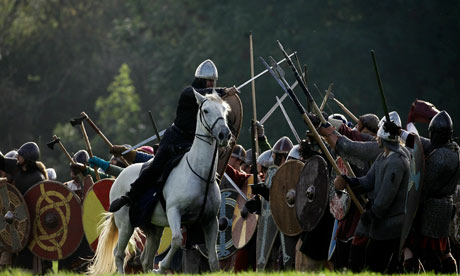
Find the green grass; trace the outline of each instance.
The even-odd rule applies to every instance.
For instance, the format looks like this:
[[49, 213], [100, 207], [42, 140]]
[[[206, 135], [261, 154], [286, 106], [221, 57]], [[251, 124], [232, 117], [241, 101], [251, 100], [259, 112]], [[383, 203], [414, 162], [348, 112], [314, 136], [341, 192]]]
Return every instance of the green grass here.
[[[221, 276], [225, 276], [233, 274], [233, 275], [248, 276], [276, 275], [291, 276], [295, 276], [300, 275], [305, 276], [309, 275], [322, 276], [336, 276], [359, 275], [365, 276], [372, 275], [380, 275], [376, 273], [366, 272], [355, 274], [350, 272], [344, 273], [325, 271], [314, 273], [297, 272], [293, 271], [287, 272], [246, 272], [235, 274], [229, 272], [209, 273], [200, 274], [198, 275]], [[15, 269], [12, 270], [8, 269], [0, 272], [0, 276], [6, 275], [21, 276], [28, 276], [33, 274], [31, 273]], [[85, 274], [72, 273], [68, 272], [54, 272], [47, 275], [56, 275], [81, 276]], [[425, 273], [424, 275], [436, 275], [433, 273]], [[152, 273], [147, 274], [141, 274], [144, 275], [157, 275]], [[413, 275], [411, 274], [400, 274], [403, 275]], [[421, 275], [419, 274], [413, 274], [416, 275]], [[179, 273], [175, 275], [180, 275]]]

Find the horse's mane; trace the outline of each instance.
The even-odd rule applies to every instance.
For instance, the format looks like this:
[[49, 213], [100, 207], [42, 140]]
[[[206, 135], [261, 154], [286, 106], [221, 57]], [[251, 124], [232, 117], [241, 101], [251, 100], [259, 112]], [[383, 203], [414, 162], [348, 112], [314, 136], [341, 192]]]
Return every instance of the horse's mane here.
[[207, 100], [216, 102], [224, 106], [225, 110], [225, 115], [227, 115], [227, 113], [231, 111], [231, 109], [230, 105], [221, 98], [215, 90], [213, 90], [213, 93], [207, 94], [205, 96]]

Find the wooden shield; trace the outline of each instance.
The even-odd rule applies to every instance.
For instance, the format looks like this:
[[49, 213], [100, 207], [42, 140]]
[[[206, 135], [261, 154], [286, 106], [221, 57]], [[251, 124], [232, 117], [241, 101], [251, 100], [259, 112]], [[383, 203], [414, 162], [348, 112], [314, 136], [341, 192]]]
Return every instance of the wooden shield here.
[[414, 143], [413, 148], [411, 152], [412, 157], [410, 161], [410, 176], [408, 184], [407, 197], [406, 195], [405, 213], [401, 235], [400, 246], [400, 250], [401, 250], [409, 233], [419, 205], [420, 200], [422, 193], [422, 189], [425, 166], [425, 159], [422, 145], [419, 136], [413, 133], [414, 137]]
[[91, 249], [95, 252], [98, 242], [99, 233], [98, 226], [103, 218], [105, 212], [109, 212], [108, 211], [110, 204], [109, 193], [115, 179], [102, 179], [92, 185], [87, 192], [83, 202], [83, 208], [82, 217], [84, 233], [88, 242], [90, 245]]
[[270, 190], [270, 207], [274, 221], [280, 231], [289, 236], [294, 236], [300, 234], [303, 230], [297, 219], [295, 204], [296, 204], [296, 188], [302, 168], [305, 164], [303, 162], [296, 160], [289, 160], [280, 166], [273, 178]]
[[[234, 246], [238, 249], [243, 248], [251, 239], [257, 229], [257, 225], [258, 215], [249, 212], [245, 212], [245, 217], [242, 217], [241, 212], [244, 207], [246, 202], [244, 198], [238, 194], [237, 201], [233, 215], [232, 230], [232, 237]], [[254, 179], [252, 175], [247, 180], [242, 189], [246, 196], [249, 199], [252, 195], [251, 187], [249, 185], [254, 183]]]
[[[233, 215], [236, 204], [236, 200], [239, 194], [233, 189], [222, 189], [221, 192], [221, 204], [218, 215], [219, 221], [219, 226], [216, 247], [219, 260], [223, 260], [233, 255], [237, 250], [233, 244], [232, 235], [232, 231]], [[198, 248], [201, 254], [207, 258], [207, 250], [205, 245], [201, 244]]]
[[[336, 192], [333, 186], [329, 194], [329, 206], [330, 211], [334, 218], [338, 220], [342, 220], [347, 214], [351, 204], [351, 199], [348, 193], [345, 192], [345, 190], [342, 192]], [[348, 171], [342, 158], [340, 156], [335, 160], [342, 174], [348, 175]], [[333, 169], [331, 173], [331, 178], [335, 180], [336, 174]]]
[[88, 175], [84, 178], [83, 195], [83, 200], [84, 198], [93, 185], [94, 184], [93, 179], [91, 176], [92, 175]]
[[319, 155], [315, 155], [307, 160], [302, 169], [297, 186], [296, 193], [295, 206], [297, 218], [303, 230], [308, 231], [312, 231], [317, 225], [324, 214], [328, 204], [329, 188], [329, 179], [326, 161]]
[[222, 176], [225, 171], [227, 164], [233, 150], [233, 147], [238, 139], [242, 123], [243, 113], [243, 109], [241, 101], [238, 95], [235, 95], [224, 97], [224, 101], [230, 105], [231, 109], [227, 116], [227, 122], [230, 129], [234, 137], [232, 141], [230, 146], [225, 148], [219, 148], [219, 157], [218, 164], [217, 173]]
[[26, 246], [29, 239], [30, 227], [30, 217], [27, 205], [22, 195], [17, 188], [10, 184], [3, 181], [0, 185], [0, 247], [3, 251], [7, 251], [12, 253], [16, 253], [22, 250]]
[[[257, 233], [256, 248], [256, 270], [261, 271], [265, 270], [271, 252], [275, 241], [278, 235], [279, 231], [274, 221], [271, 213], [269, 201], [268, 203], [262, 196], [261, 201], [261, 214], [258, 219]], [[279, 168], [274, 165], [268, 168], [266, 175], [265, 184], [267, 187], [271, 187], [273, 178]]]
[[79, 246], [83, 238], [82, 209], [78, 197], [69, 189], [60, 182], [45, 180], [34, 185], [25, 193], [24, 197], [29, 209], [32, 224], [30, 242], [28, 246], [31, 252], [42, 259], [51, 260], [58, 260], [63, 259], [71, 255]]

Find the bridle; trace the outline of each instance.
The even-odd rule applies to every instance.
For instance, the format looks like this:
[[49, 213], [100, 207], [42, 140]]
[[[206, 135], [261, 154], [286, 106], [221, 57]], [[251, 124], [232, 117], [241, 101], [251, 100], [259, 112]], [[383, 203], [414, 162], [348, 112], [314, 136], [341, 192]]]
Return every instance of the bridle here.
[[[212, 169], [214, 165], [216, 160], [217, 152], [218, 145], [216, 141], [216, 144], [214, 148], [214, 152], [210, 170], [207, 179], [199, 175], [192, 167], [188, 159], [188, 155], [186, 155], [186, 159], [189, 169], [201, 180], [206, 182], [205, 196], [199, 213], [197, 221], [200, 221], [204, 212], [205, 205], [207, 200], [208, 192], [210, 183], [215, 180], [212, 174], [213, 170]], [[199, 106], [199, 116], [200, 122], [208, 133], [207, 135], [199, 134], [195, 133], [195, 137], [205, 142], [210, 145], [212, 145], [212, 140], [216, 140], [216, 137], [212, 134], [213, 129], [219, 120], [226, 120], [222, 116], [217, 118], [210, 126], [204, 117], [202, 108], [203, 104], [208, 100], [206, 98]], [[211, 142], [208, 140], [205, 138], [210, 138]]]
[[219, 120], [225, 120], [222, 116], [218, 117], [212, 124], [211, 127], [208, 123], [204, 117], [202, 108], [203, 104], [208, 100], [206, 98], [199, 106], [199, 113], [200, 117], [199, 117], [201, 125], [204, 126], [205, 129], [208, 133], [208, 135], [198, 134], [195, 133], [195, 137], [209, 144], [210, 145], [212, 145], [212, 143], [205, 139], [204, 138], [216, 139], [212, 132], [215, 126]]

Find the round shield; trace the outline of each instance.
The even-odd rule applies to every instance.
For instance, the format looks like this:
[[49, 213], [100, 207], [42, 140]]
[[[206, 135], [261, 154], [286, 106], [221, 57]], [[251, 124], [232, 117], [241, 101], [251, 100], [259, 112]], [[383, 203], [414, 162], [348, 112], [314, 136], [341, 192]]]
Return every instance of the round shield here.
[[422, 189], [423, 179], [425, 167], [425, 160], [423, 148], [420, 139], [418, 135], [412, 133], [414, 136], [414, 143], [413, 148], [411, 152], [412, 157], [410, 161], [410, 173], [405, 207], [406, 213], [404, 217], [403, 225], [401, 235], [400, 246], [401, 250], [409, 233], [411, 229], [412, 223], [416, 215], [422, 193]]
[[0, 247], [5, 251], [16, 253], [22, 250], [26, 245], [29, 239], [30, 227], [30, 217], [26, 202], [19, 190], [9, 183], [4, 182], [0, 184]]
[[[351, 203], [351, 199], [348, 193], [344, 191], [340, 192], [336, 191], [333, 186], [329, 193], [329, 206], [330, 211], [334, 218], [338, 220], [342, 220], [346, 215], [350, 207]], [[348, 171], [342, 158], [338, 157], [336, 160], [336, 163], [340, 170], [342, 174], [348, 175]], [[331, 178], [335, 180], [336, 174], [333, 169], [331, 173]]]
[[110, 204], [109, 193], [115, 179], [102, 179], [92, 185], [87, 192], [83, 202], [83, 211], [82, 215], [83, 227], [86, 238], [92, 250], [95, 251], [97, 247], [99, 235], [98, 226], [103, 218], [104, 213], [108, 211]]
[[289, 160], [280, 166], [273, 178], [270, 190], [270, 207], [274, 222], [281, 232], [289, 236], [294, 236], [300, 234], [303, 230], [297, 219], [295, 206], [296, 202], [296, 188], [302, 168], [305, 164], [303, 162], [296, 160]]
[[328, 203], [329, 189], [329, 180], [327, 167], [327, 163], [321, 156], [315, 155], [307, 160], [301, 172], [297, 186], [297, 195], [295, 201], [295, 205], [298, 222], [305, 231], [312, 231], [320, 221], [326, 209]]
[[58, 260], [63, 259], [71, 255], [79, 246], [83, 238], [82, 211], [79, 199], [75, 194], [60, 182], [46, 180], [38, 183], [33, 186], [25, 193], [24, 197], [29, 209], [32, 224], [30, 242], [28, 246], [31, 252], [42, 259], [51, 260]]
[[87, 175], [84, 179], [83, 194], [83, 198], [85, 197], [89, 190], [93, 185], [94, 184], [93, 179], [91, 176], [92, 175]]
[[[234, 211], [233, 215], [232, 232], [232, 237], [234, 246], [238, 249], [243, 248], [251, 239], [255, 232], [257, 228], [258, 215], [248, 212], [245, 206], [246, 200], [242, 196], [238, 194], [237, 202]], [[248, 200], [252, 195], [252, 191], [249, 185], [254, 183], [252, 174], [247, 180], [243, 186], [242, 190]]]
[[[216, 245], [217, 253], [219, 260], [225, 259], [233, 255], [237, 250], [234, 245], [232, 239], [232, 223], [234, 210], [236, 205], [236, 201], [238, 194], [235, 190], [231, 189], [222, 189], [221, 192], [221, 204], [218, 216], [219, 220], [217, 241]], [[205, 245], [201, 244], [198, 248], [202, 255], [207, 258], [207, 250]]]
[[231, 96], [227, 96], [223, 98], [226, 103], [230, 105], [231, 111], [227, 115], [227, 122], [230, 129], [234, 137], [232, 140], [230, 147], [220, 148], [219, 151], [219, 157], [217, 171], [218, 175], [223, 175], [229, 159], [233, 150], [233, 147], [238, 139], [239, 134], [242, 123], [243, 113], [243, 109], [241, 101], [238, 95], [236, 94]]

